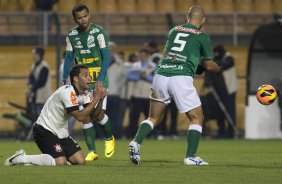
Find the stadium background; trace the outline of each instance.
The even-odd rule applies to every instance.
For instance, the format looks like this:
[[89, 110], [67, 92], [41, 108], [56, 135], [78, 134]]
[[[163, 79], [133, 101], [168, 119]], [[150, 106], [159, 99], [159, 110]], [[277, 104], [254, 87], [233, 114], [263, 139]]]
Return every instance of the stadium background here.
[[[27, 89], [27, 78], [32, 62], [31, 50], [34, 46], [41, 45], [46, 48], [45, 60], [48, 62], [51, 68], [53, 91], [57, 86], [57, 69], [59, 58], [64, 49], [64, 41], [67, 31], [75, 25], [71, 13], [72, 7], [78, 2], [87, 4], [91, 12], [93, 22], [103, 26], [109, 32], [111, 40], [118, 44], [118, 51], [123, 51], [127, 54], [133, 51], [138, 51], [144, 42], [150, 39], [155, 39], [162, 45], [165, 41], [165, 37], [170, 26], [180, 24], [185, 21], [185, 15], [189, 7], [194, 4], [198, 4], [204, 7], [207, 14], [207, 21], [204, 27], [204, 31], [211, 35], [212, 43], [223, 43], [233, 55], [235, 59], [236, 71], [239, 78], [239, 90], [237, 94], [237, 127], [241, 133], [244, 133], [244, 126], [246, 87], [246, 71], [248, 52], [248, 47], [253, 33], [258, 26], [264, 24], [274, 22], [273, 13], [282, 13], [282, 0], [61, 0], [53, 6], [53, 12], [40, 12], [34, 11], [34, 7], [33, 0], [0, 0], [0, 114], [0, 137], [7, 137], [14, 136], [19, 127], [18, 122], [2, 118], [2, 113], [19, 113], [20, 111], [7, 103], [10, 101], [25, 106], [25, 97]], [[187, 126], [186, 118], [180, 115], [178, 123], [180, 131]], [[195, 79], [196, 89], [200, 89], [203, 81], [201, 77]], [[58, 16], [59, 24], [57, 24], [52, 13], [56, 12]], [[211, 129], [215, 129], [215, 122], [209, 124]], [[80, 132], [80, 126], [77, 122], [76, 130]], [[57, 34], [58, 29], [61, 32]]]

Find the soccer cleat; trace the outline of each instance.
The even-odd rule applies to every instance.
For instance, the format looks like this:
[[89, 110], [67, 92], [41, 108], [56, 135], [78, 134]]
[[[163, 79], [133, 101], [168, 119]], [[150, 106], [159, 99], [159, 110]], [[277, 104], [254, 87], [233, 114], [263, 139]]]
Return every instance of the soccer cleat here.
[[19, 150], [14, 153], [16, 154], [14, 154], [10, 157], [7, 159], [6, 160], [4, 164], [6, 166], [13, 166], [18, 164], [22, 164], [17, 161], [19, 157], [25, 155], [25, 151], [22, 149]]
[[97, 160], [98, 159], [98, 155], [97, 154], [93, 152], [89, 152], [85, 158], [85, 161], [90, 161]]
[[131, 141], [129, 145], [129, 154], [131, 162], [137, 165], [139, 165], [141, 163], [140, 152], [140, 144], [136, 143], [138, 142], [132, 141]]
[[193, 157], [188, 157], [184, 158], [184, 164], [187, 165], [198, 165], [202, 166], [204, 165], [208, 165], [208, 163], [204, 161], [199, 157], [195, 157], [197, 156]]
[[113, 136], [111, 140], [105, 140], [105, 156], [106, 158], [110, 158], [114, 153], [115, 149], [115, 139]]

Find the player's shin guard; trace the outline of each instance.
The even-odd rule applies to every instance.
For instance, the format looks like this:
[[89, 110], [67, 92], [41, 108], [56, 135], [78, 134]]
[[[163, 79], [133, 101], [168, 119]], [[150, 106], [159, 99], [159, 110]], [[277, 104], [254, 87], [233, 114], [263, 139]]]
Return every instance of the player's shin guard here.
[[187, 147], [186, 157], [192, 157], [196, 155], [197, 150], [201, 136], [202, 131], [202, 127], [200, 125], [196, 124], [191, 124], [189, 127], [187, 135], [188, 149]]
[[90, 151], [95, 153], [96, 152], [95, 141], [96, 133], [92, 123], [90, 122], [91, 123], [83, 124], [83, 131], [85, 139], [85, 141], [89, 150]]
[[134, 140], [139, 144], [141, 144], [145, 137], [152, 131], [154, 126], [153, 122], [147, 119], [148, 120], [144, 120], [143, 123], [142, 121], [139, 127]]
[[112, 139], [112, 135], [113, 137], [112, 133], [111, 124], [110, 120], [106, 114], [105, 114], [103, 119], [102, 120], [98, 122], [101, 126], [102, 125], [105, 135], [107, 141], [108, 140]]

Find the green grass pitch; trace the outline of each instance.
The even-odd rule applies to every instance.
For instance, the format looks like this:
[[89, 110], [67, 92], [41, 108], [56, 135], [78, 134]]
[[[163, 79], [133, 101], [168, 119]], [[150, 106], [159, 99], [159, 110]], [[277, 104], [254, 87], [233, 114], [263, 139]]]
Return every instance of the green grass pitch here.
[[[129, 141], [124, 140], [116, 142], [116, 152], [112, 158], [106, 159], [103, 154], [104, 142], [99, 140], [96, 142], [99, 156], [99, 160], [88, 163], [84, 166], [46, 167], [48, 166], [11, 166], [13, 167], [0, 166], [0, 183], [3, 184], [39, 184], [43, 183], [50, 184], [59, 183], [72, 184], [88, 184], [92, 183], [99, 184], [103, 183], [110, 184], [144, 183], [149, 184], [156, 184], [160, 183], [177, 184], [183, 183], [188, 184], [204, 184], [208, 183], [225, 184], [251, 184], [282, 183], [282, 140], [269, 140], [265, 141], [259, 140], [202, 140], [198, 150], [198, 155], [211, 164], [208, 166], [187, 166], [183, 165], [183, 160], [186, 149], [186, 143], [184, 139], [175, 141], [167, 140], [162, 141], [150, 140], [145, 140], [142, 146], [141, 157], [142, 161], [141, 165], [137, 166], [130, 163], [128, 155], [128, 145]], [[17, 149], [24, 148], [28, 154], [40, 154], [34, 142], [1, 142], [0, 144], [0, 161], [2, 165], [6, 158], [13, 154]], [[84, 141], [78, 141], [85, 152], [86, 148]]]

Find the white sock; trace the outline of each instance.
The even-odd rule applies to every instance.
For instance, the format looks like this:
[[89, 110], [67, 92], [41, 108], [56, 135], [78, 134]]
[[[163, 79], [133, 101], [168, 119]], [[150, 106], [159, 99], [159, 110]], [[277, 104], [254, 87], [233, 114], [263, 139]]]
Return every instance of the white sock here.
[[27, 155], [19, 156], [17, 160], [18, 163], [29, 164], [44, 166], [55, 166], [56, 164], [55, 160], [51, 155], [47, 154], [42, 154], [38, 155]]
[[153, 131], [154, 126], [153, 122], [148, 119], [145, 120], [140, 123], [142, 124], [143, 123], [147, 123], [151, 128]]
[[93, 126], [92, 122], [88, 122], [90, 123], [84, 123], [82, 126], [83, 129], [88, 129], [92, 127], [93, 127]]
[[98, 121], [99, 124], [103, 126], [104, 125], [107, 123], [109, 119], [107, 115], [105, 114], [103, 119], [100, 121]]
[[188, 131], [191, 130], [195, 130], [201, 133], [202, 133], [202, 126], [197, 124], [191, 124], [188, 129]]

